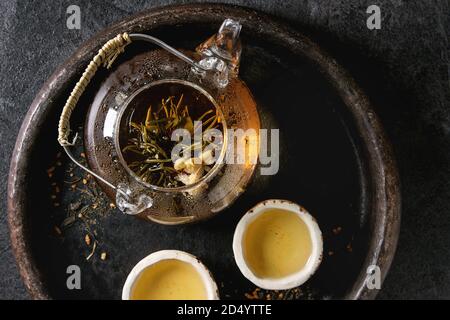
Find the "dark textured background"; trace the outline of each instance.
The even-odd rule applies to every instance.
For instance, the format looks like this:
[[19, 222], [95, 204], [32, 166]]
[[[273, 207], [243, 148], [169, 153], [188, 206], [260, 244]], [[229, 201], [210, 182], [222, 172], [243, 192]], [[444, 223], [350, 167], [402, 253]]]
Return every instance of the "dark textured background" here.
[[[402, 225], [398, 249], [393, 265], [379, 296], [386, 299], [443, 298], [450, 299], [450, 111], [449, 52], [448, 38], [450, 21], [448, 0], [436, 1], [368, 0], [253, 1], [225, 1], [261, 10], [279, 17], [302, 30], [335, 56], [353, 75], [367, 92], [381, 118], [394, 147], [400, 170], [403, 200]], [[22, 299], [29, 298], [20, 279], [10, 247], [6, 215], [6, 183], [12, 149], [22, 120], [29, 106], [42, 84], [51, 74], [80, 44], [105, 27], [140, 10], [171, 3], [183, 3], [187, 1], [49, 1], [23, 1], [5, 0], [0, 2], [0, 138], [0, 175], [2, 182], [0, 186], [0, 293], [0, 299]], [[372, 4], [380, 5], [382, 12], [382, 30], [371, 31], [366, 28], [366, 7]], [[66, 25], [66, 8], [71, 4], [79, 5], [82, 12], [81, 30], [67, 30]]]

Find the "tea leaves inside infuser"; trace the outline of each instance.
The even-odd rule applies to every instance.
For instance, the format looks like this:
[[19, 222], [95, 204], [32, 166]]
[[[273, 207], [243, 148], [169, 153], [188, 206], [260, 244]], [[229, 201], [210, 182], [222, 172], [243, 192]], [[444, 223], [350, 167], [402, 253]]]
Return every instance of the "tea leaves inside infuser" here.
[[[170, 188], [193, 184], [203, 177], [211, 168], [214, 164], [211, 160], [213, 155], [211, 151], [205, 148], [217, 142], [203, 136], [209, 129], [216, 129], [222, 131], [222, 124], [217, 108], [207, 97], [192, 87], [177, 83], [164, 83], [149, 88], [136, 97], [130, 105], [122, 125], [120, 132], [121, 150], [126, 164], [140, 180], [154, 186]], [[180, 142], [172, 140], [172, 133], [178, 129], [183, 129], [187, 131], [192, 139], [187, 143], [183, 140], [181, 144], [182, 157], [173, 162], [171, 156], [173, 148]], [[200, 141], [193, 141], [195, 135], [201, 135]]]

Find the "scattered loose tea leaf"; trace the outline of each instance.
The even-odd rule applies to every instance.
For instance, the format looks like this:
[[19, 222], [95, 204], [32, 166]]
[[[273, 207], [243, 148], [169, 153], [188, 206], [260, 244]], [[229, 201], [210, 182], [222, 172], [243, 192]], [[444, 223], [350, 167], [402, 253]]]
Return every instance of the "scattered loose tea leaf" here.
[[98, 242], [94, 241], [91, 253], [86, 257], [87, 262], [94, 254], [97, 247], [97, 243]]
[[71, 216], [66, 217], [61, 224], [61, 227], [64, 229], [68, 227], [73, 224], [76, 220], [76, 216], [71, 215]]
[[[48, 184], [52, 186], [49, 197], [52, 201], [52, 205], [55, 206], [54, 221], [55, 225], [53, 233], [60, 237], [65, 229], [72, 228], [70, 237], [79, 233], [80, 240], [90, 247], [90, 252], [85, 259], [90, 260], [99, 246], [98, 234], [103, 235], [97, 232], [96, 227], [98, 218], [106, 216], [111, 210], [110, 201], [95, 182], [91, 179], [91, 175], [86, 173], [76, 165], [70, 162], [64, 167], [61, 153], [54, 162], [55, 165], [51, 165], [49, 169], [51, 173]], [[60, 179], [62, 186], [52, 179], [53, 174], [60, 177], [60, 172], [62, 175]], [[57, 163], [61, 161], [61, 166]], [[54, 200], [62, 198], [56, 201]]]
[[85, 237], [85, 241], [86, 245], [90, 246], [91, 244], [91, 239], [88, 233], [87, 235], [86, 233]]
[[57, 235], [60, 236], [62, 235], [62, 231], [61, 230], [58, 226], [54, 226], [54, 230]]
[[265, 290], [260, 288], [256, 288], [250, 293], [244, 293], [245, 298], [252, 300], [295, 300], [303, 298], [310, 299], [313, 297], [311, 292], [306, 293], [297, 287], [292, 289], [286, 290]]
[[81, 201], [75, 201], [77, 202], [70, 203], [69, 208], [70, 210], [74, 211], [78, 210], [81, 206], [82, 202], [81, 204]]

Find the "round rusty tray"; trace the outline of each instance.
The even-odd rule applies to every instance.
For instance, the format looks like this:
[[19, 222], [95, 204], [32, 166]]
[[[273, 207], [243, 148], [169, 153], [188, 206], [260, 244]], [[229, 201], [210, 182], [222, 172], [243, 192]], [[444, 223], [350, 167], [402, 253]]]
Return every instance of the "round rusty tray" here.
[[[396, 248], [400, 221], [400, 197], [398, 176], [391, 149], [378, 119], [364, 94], [344, 70], [312, 41], [300, 33], [267, 16], [251, 10], [222, 5], [186, 5], [160, 8], [131, 17], [105, 30], [86, 43], [53, 74], [37, 95], [22, 125], [12, 158], [8, 186], [8, 210], [12, 244], [23, 280], [33, 298], [79, 298], [118, 299], [127, 274], [138, 261], [151, 252], [162, 249], [181, 249], [198, 256], [213, 273], [218, 284], [221, 298], [319, 299], [324, 298], [366, 299], [375, 297], [377, 290], [369, 290], [365, 284], [367, 268], [372, 265], [379, 266], [383, 280], [389, 268]], [[56, 141], [57, 121], [64, 101], [86, 65], [101, 45], [117, 34], [125, 31], [149, 33], [179, 48], [190, 49], [216, 31], [225, 17], [235, 18], [242, 23], [243, 54], [240, 75], [252, 92], [257, 102], [262, 128], [280, 128], [280, 170], [276, 176], [260, 176], [258, 168], [249, 187], [231, 207], [210, 220], [187, 226], [165, 226], [143, 222], [122, 214], [114, 208], [89, 176], [83, 175], [63, 156]], [[301, 288], [280, 292], [259, 291], [240, 274], [232, 256], [232, 235], [239, 218], [256, 203], [267, 198], [284, 198], [301, 204], [316, 217], [324, 235], [324, 259], [317, 273]], [[81, 268], [81, 290], [67, 290], [67, 266], [76, 264]], [[96, 74], [86, 99], [99, 87], [107, 71]], [[81, 100], [76, 118], [81, 127], [86, 111]], [[124, 54], [115, 64], [119, 65], [133, 57]], [[83, 156], [83, 150], [78, 150], [76, 155]]]

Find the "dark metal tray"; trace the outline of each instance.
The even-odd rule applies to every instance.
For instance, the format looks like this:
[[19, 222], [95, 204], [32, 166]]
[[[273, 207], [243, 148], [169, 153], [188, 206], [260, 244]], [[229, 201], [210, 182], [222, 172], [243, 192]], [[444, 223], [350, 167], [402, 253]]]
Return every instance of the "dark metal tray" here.
[[[24, 283], [34, 298], [78, 298], [119, 299], [128, 272], [144, 256], [161, 249], [181, 249], [198, 256], [212, 272], [218, 284], [221, 299], [263, 298], [268, 299], [374, 298], [377, 290], [368, 290], [365, 284], [367, 266], [379, 265], [383, 279], [388, 270], [395, 251], [400, 220], [400, 199], [397, 172], [391, 150], [378, 120], [364, 94], [340, 66], [308, 38], [267, 16], [250, 10], [222, 5], [187, 5], [161, 8], [134, 16], [111, 27], [84, 44], [46, 83], [36, 97], [21, 128], [13, 155], [8, 185], [8, 212], [13, 247]], [[263, 128], [281, 128], [280, 172], [274, 176], [259, 176], [258, 170], [246, 192], [228, 209], [208, 221], [182, 226], [165, 226], [144, 222], [122, 214], [112, 207], [91, 177], [84, 175], [67, 160], [56, 141], [57, 121], [65, 99], [87, 63], [102, 44], [120, 32], [142, 32], [156, 36], [179, 48], [193, 49], [200, 41], [216, 31], [224, 17], [231, 17], [242, 22], [243, 57], [240, 75], [255, 96]], [[317, 273], [302, 288], [278, 292], [258, 290], [240, 274], [233, 257], [231, 248], [233, 231], [241, 215], [258, 202], [268, 198], [285, 198], [301, 204], [316, 217], [324, 235], [324, 259]], [[73, 264], [80, 266], [82, 274], [82, 290], [67, 290], [67, 267]], [[85, 243], [86, 233], [97, 245], [93, 255], [86, 261], [93, 248]], [[81, 125], [86, 111], [80, 104], [80, 113], [76, 116]], [[105, 74], [99, 73], [93, 83], [101, 81]], [[125, 54], [118, 63], [131, 58]], [[106, 252], [106, 260], [101, 259], [101, 252]], [[76, 153], [82, 157], [82, 149]]]

